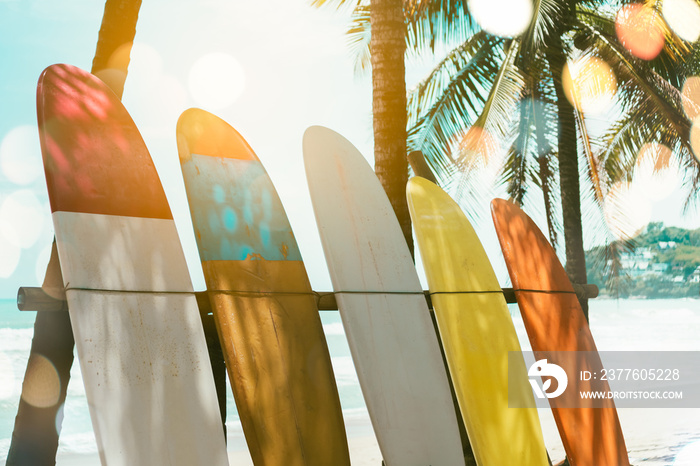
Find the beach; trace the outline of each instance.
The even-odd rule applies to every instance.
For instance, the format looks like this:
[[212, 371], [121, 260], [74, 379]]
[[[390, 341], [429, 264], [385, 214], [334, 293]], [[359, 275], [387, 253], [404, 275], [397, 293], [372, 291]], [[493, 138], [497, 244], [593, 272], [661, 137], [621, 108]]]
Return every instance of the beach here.
[[[621, 300], [593, 299], [590, 312], [591, 329], [600, 351], [700, 351], [700, 299], [660, 300]], [[675, 463], [678, 456], [700, 444], [700, 407], [671, 409], [649, 408], [622, 408], [618, 411], [632, 465], [679, 466], [687, 463]], [[321, 316], [330, 350], [341, 400], [353, 465], [381, 465], [381, 456], [364, 403], [338, 312], [322, 312]], [[19, 313], [12, 300], [0, 301], [0, 367], [4, 376], [0, 380], [0, 462], [6, 457], [23, 376], [32, 336], [33, 313]], [[99, 465], [99, 460], [77, 362], [73, 367], [57, 460], [57, 466]], [[252, 465], [229, 388], [227, 403], [228, 451], [231, 465]], [[540, 417], [547, 450], [555, 463], [563, 458], [565, 454], [549, 409], [539, 409]], [[510, 305], [516, 329], [524, 351], [530, 347], [516, 306]]]

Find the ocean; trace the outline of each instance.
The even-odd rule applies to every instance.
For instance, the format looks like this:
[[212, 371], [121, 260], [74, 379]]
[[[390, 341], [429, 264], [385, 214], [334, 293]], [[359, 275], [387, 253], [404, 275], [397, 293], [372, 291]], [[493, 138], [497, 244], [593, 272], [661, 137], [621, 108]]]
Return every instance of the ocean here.
[[[700, 299], [650, 300], [619, 300], [595, 299], [590, 302], [591, 326], [599, 351], [700, 351]], [[700, 409], [625, 408], [618, 410], [632, 463], [636, 465], [671, 465], [700, 464]], [[8, 450], [32, 337], [35, 312], [18, 312], [14, 300], [0, 300], [0, 461], [5, 461]], [[321, 317], [332, 359], [349, 436], [371, 435], [367, 413], [338, 311], [322, 311]], [[72, 369], [59, 446], [58, 456], [94, 455], [97, 450], [77, 359]], [[245, 443], [232, 395], [229, 388], [227, 420], [229, 449], [245, 450]], [[547, 447], [553, 459], [563, 458], [563, 450], [550, 412], [544, 408], [540, 412]], [[523, 350], [530, 348], [517, 306], [511, 304], [510, 309]], [[685, 463], [684, 457], [692, 457], [691, 462]]]

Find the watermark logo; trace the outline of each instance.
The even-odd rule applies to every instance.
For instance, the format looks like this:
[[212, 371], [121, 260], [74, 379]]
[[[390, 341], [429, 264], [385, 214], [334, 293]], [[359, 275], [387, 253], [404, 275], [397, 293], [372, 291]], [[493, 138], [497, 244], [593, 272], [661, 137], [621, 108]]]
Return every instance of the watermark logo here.
[[[568, 384], [568, 377], [565, 371], [559, 365], [547, 362], [547, 359], [540, 359], [530, 366], [528, 371], [529, 381], [536, 397], [541, 399], [548, 398], [555, 398], [561, 395], [565, 390]], [[552, 386], [552, 378], [557, 381], [556, 389], [551, 392], [546, 391]], [[544, 377], [550, 377], [543, 382], [540, 388], [540, 381]]]

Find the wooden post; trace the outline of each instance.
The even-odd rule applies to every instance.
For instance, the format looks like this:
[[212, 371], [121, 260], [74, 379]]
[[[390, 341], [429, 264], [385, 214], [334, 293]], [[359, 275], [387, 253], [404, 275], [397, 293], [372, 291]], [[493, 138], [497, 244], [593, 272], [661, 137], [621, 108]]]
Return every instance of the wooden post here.
[[[7, 466], [54, 465], [58, 442], [59, 432], [62, 421], [62, 408], [66, 397], [70, 371], [73, 361], [74, 340], [68, 312], [39, 312], [36, 317], [32, 343], [17, 414], [6, 464]], [[62, 277], [55, 243], [54, 241], [46, 276], [42, 288], [32, 289], [31, 298], [39, 300], [39, 306], [51, 304], [58, 310], [67, 311]], [[32, 391], [31, 383], [42, 383], [33, 374], [42, 361], [49, 361], [60, 381], [60, 392], [55, 403], [50, 406], [42, 407], [34, 406], [26, 400], [24, 394]], [[26, 301], [27, 296], [22, 294], [20, 289], [18, 300]], [[54, 374], [43, 374], [48, 377]]]
[[[34, 287], [21, 287], [18, 292], [18, 308], [22, 311], [36, 311], [47, 312], [68, 310], [64, 299], [55, 298], [47, 294], [42, 288]], [[319, 311], [329, 311], [338, 309], [334, 292], [320, 291], [315, 293]], [[574, 290], [578, 298], [592, 299], [598, 297], [599, 289], [595, 284], [587, 284], [581, 285], [573, 284]], [[206, 291], [195, 292], [201, 315], [211, 318], [212, 310]], [[517, 302], [514, 288], [502, 288], [502, 292], [507, 303], [512, 304]], [[423, 290], [429, 309], [433, 309], [429, 290]]]

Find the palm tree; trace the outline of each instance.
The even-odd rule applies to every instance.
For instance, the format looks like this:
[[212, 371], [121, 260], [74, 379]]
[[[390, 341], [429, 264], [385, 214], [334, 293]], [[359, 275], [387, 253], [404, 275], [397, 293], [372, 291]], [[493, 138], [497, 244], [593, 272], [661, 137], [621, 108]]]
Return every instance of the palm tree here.
[[[680, 108], [679, 84], [689, 71], [680, 64], [689, 51], [679, 39], [667, 30], [667, 45], [657, 59], [648, 62], [634, 57], [616, 40], [612, 2], [540, 0], [535, 3], [533, 18], [528, 28], [516, 38], [496, 38], [478, 29], [468, 14], [467, 3], [462, 1], [446, 2], [414, 1], [412, 9], [406, 8], [409, 25], [407, 40], [414, 50], [435, 50], [440, 43], [458, 43], [436, 67], [409, 95], [409, 149], [421, 150], [443, 179], [450, 180], [459, 175], [460, 192], [466, 195], [480, 194], [476, 167], [483, 163], [483, 146], [489, 138], [511, 142], [501, 179], [512, 199], [522, 205], [534, 187], [540, 193], [552, 243], [556, 246], [559, 232], [563, 231], [566, 256], [566, 269], [573, 282], [586, 283], [581, 199], [593, 201], [601, 215], [607, 191], [618, 180], [630, 177], [638, 149], [647, 141], [658, 140], [674, 147], [682, 164], [692, 175], [691, 197], [696, 194], [700, 185], [700, 168], [690, 149], [689, 138], [690, 124]], [[570, 102], [570, 91], [565, 89], [563, 77], [569, 61], [576, 57], [600, 57], [610, 64], [618, 80], [617, 101], [624, 115], [607, 133], [604, 146], [590, 137], [584, 113]], [[628, 242], [611, 241], [609, 260], [632, 245]], [[359, 37], [356, 31], [361, 23], [359, 19], [352, 31]], [[582, 307], [587, 315], [587, 302], [582, 300]], [[463, 40], [456, 31], [465, 31]], [[436, 38], [436, 31], [445, 36]]]
[[[38, 355], [49, 360], [56, 370], [60, 384], [59, 400], [49, 408], [36, 408], [21, 398], [6, 463], [9, 466], [34, 465], [54, 465], [62, 416], [58, 415], [65, 401], [73, 358], [74, 340], [68, 312], [37, 312], [27, 374], [31, 372], [32, 365]], [[121, 98], [126, 77], [130, 51], [135, 34], [135, 29], [141, 0], [107, 0], [91, 72], [102, 78], [114, 91]], [[54, 239], [51, 256], [42, 288], [52, 297], [63, 297], [63, 280]]]
[[[372, 0], [366, 4], [359, 0], [311, 0], [311, 5], [319, 7], [327, 4], [339, 8], [345, 5], [353, 5], [363, 22], [363, 39], [368, 47], [366, 58], [371, 57], [373, 97], [373, 119], [375, 172], [386, 192], [398, 219], [410, 250], [413, 255], [413, 243], [410, 219], [405, 193], [405, 188], [408, 177], [408, 163], [406, 157], [407, 122], [405, 66], [404, 58], [406, 47], [405, 37], [406, 31], [403, 0]], [[371, 27], [372, 34], [367, 33]]]

